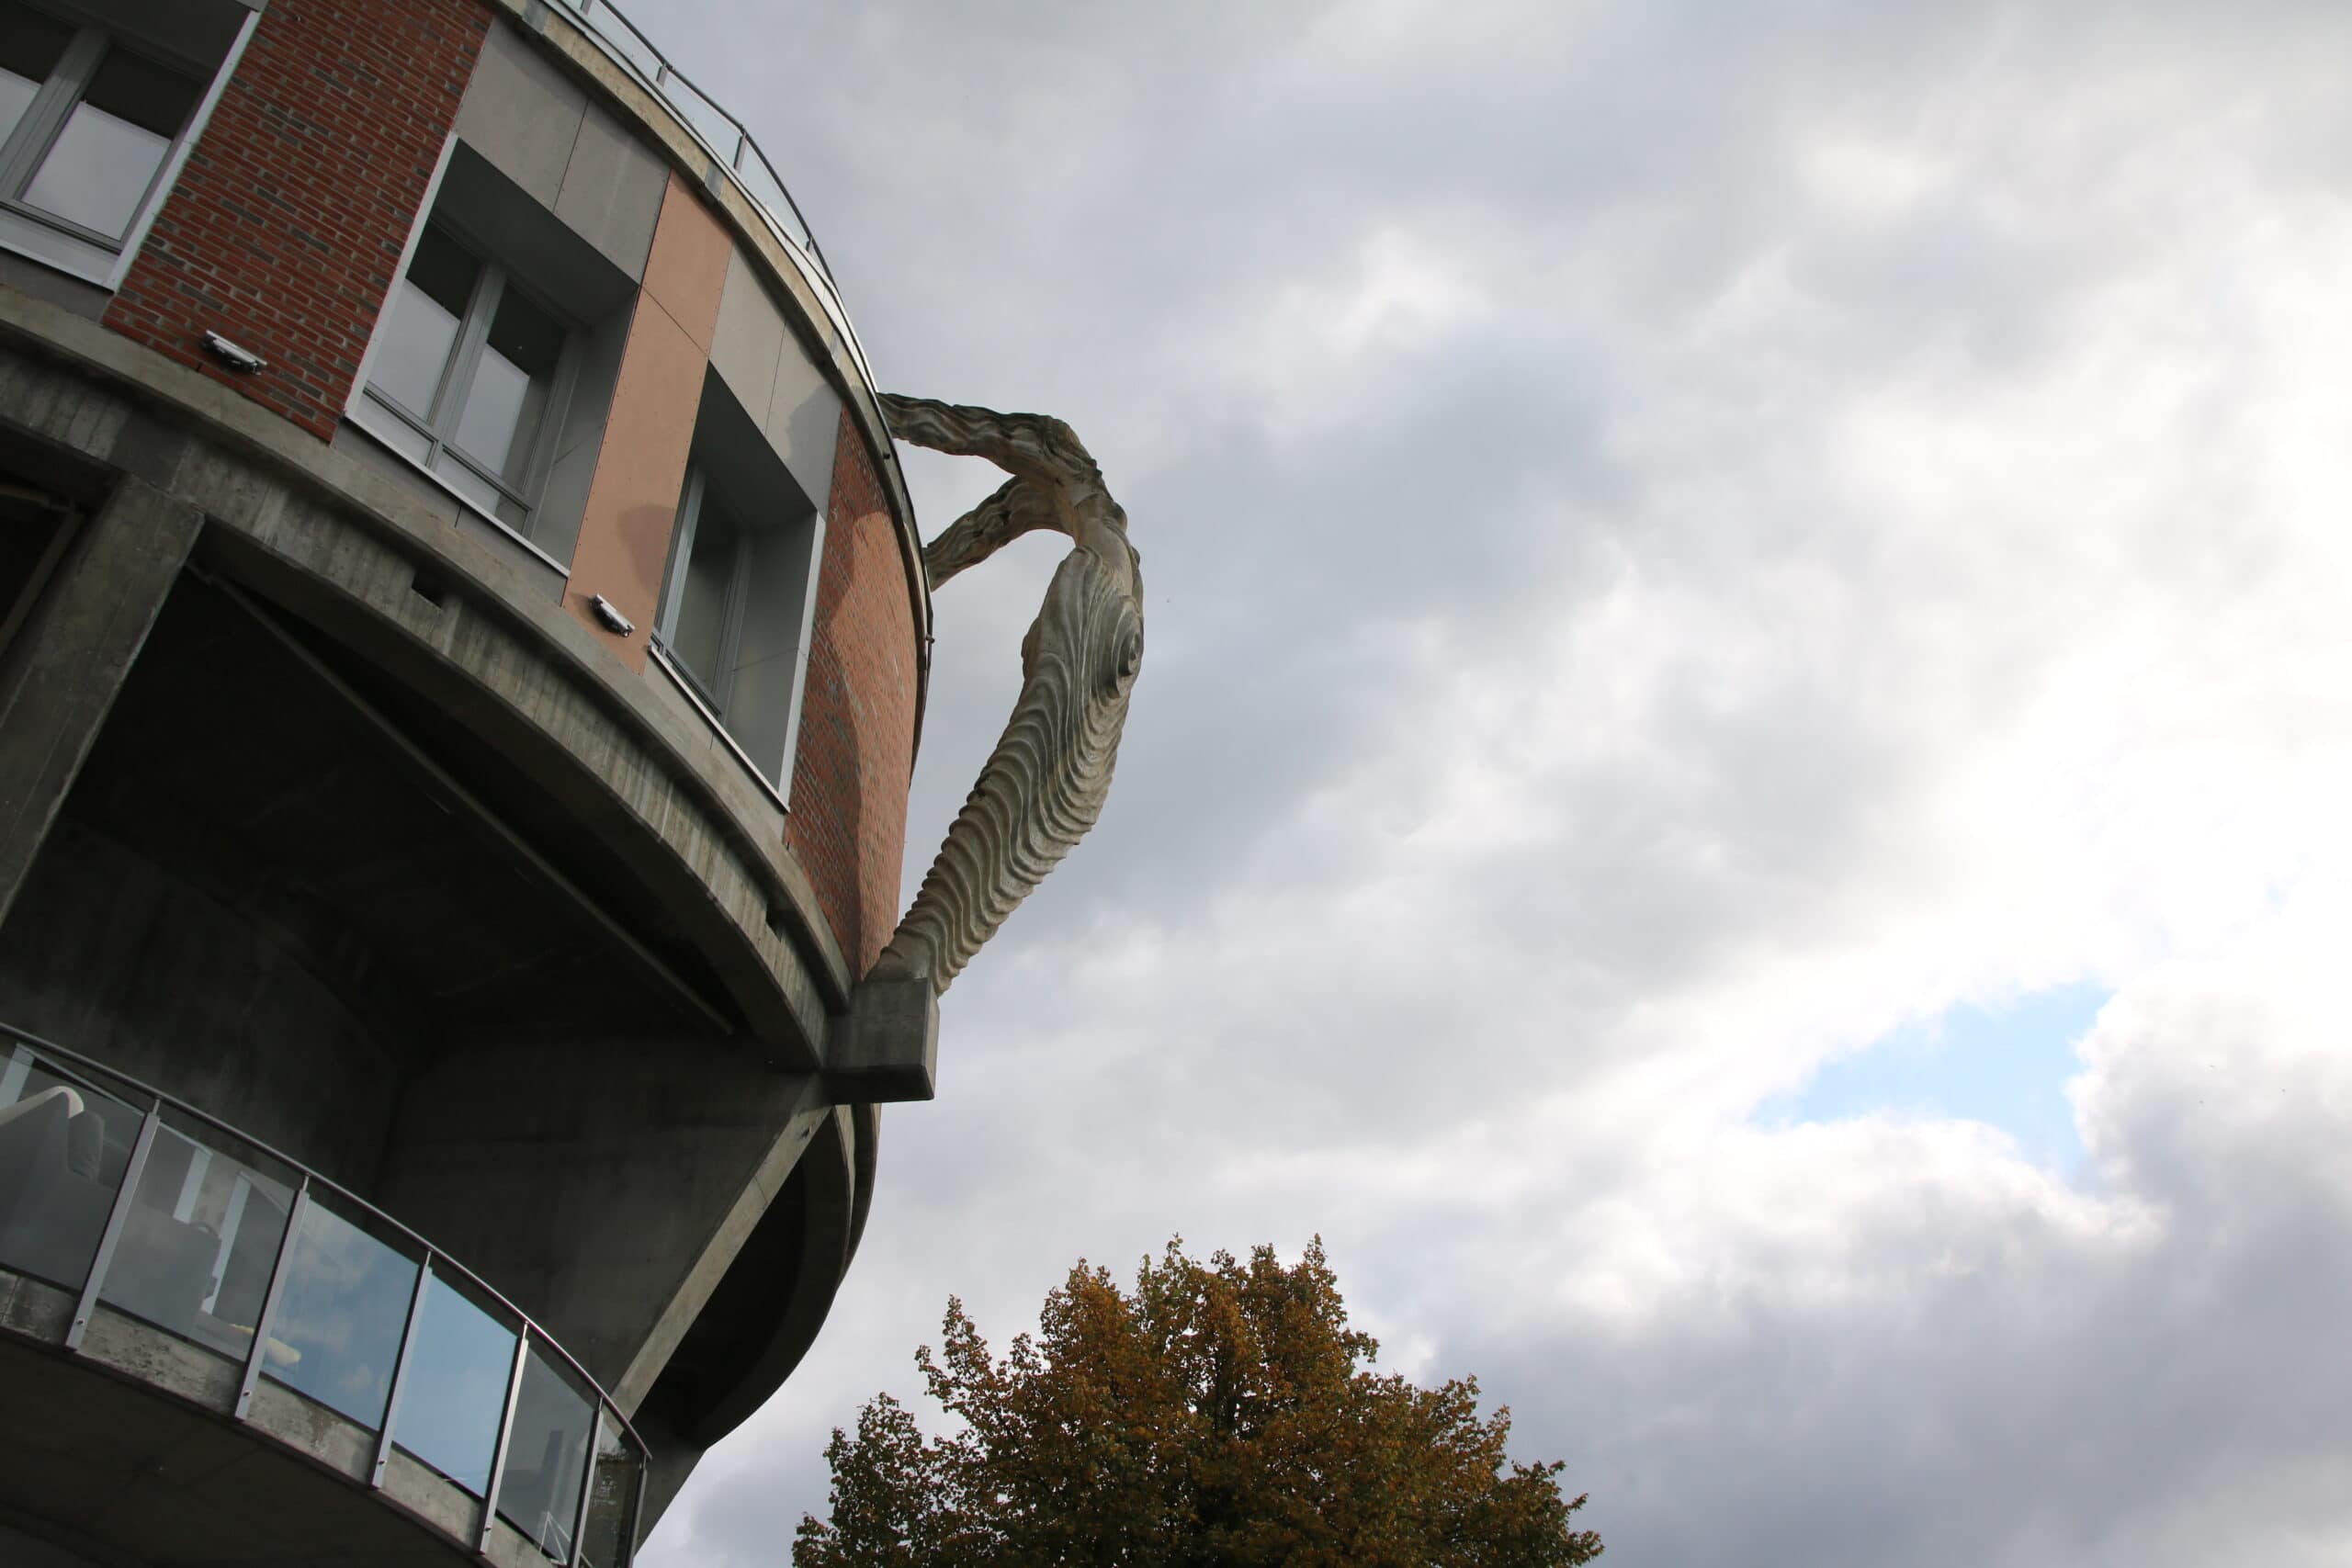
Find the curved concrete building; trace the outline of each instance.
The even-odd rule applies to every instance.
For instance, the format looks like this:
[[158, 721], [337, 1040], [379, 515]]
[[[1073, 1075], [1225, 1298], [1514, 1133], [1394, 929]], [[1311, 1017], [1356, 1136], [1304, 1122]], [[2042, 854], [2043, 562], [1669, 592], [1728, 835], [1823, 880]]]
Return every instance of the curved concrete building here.
[[877, 1100], [928, 1097], [936, 1013], [930, 991], [866, 980], [896, 919], [909, 781], [923, 711], [930, 609], [919, 541], [880, 404], [827, 265], [760, 149], [603, 0], [0, 0], [0, 1560], [13, 1563], [625, 1562], [701, 1453], [774, 1393], [811, 1343], [859, 1240], [875, 1168]]

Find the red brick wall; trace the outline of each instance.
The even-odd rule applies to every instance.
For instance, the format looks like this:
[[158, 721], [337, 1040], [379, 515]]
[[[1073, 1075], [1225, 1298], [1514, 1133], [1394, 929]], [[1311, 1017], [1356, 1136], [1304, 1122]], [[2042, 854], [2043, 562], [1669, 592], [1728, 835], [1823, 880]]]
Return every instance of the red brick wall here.
[[787, 844], [809, 877], [840, 946], [860, 976], [871, 967], [896, 925], [911, 763], [917, 678], [915, 629], [906, 564], [883, 491], [859, 429], [845, 412], [841, 423], [787, 828]]
[[[273, 0], [105, 319], [110, 328], [219, 379], [323, 440], [337, 421], [489, 26], [489, 12], [474, 0]], [[205, 330], [215, 330], [268, 360], [267, 369], [243, 377], [220, 368], [201, 345]]]

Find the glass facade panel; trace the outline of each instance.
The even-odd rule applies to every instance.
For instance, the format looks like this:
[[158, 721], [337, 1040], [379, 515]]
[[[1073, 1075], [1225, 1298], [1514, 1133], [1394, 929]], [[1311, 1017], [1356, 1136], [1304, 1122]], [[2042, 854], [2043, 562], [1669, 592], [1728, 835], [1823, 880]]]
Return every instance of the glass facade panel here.
[[371, 1428], [379, 1427], [419, 1265], [314, 1201], [308, 1206], [287, 1263], [287, 1273], [263, 1364], [270, 1378]]
[[688, 123], [704, 137], [724, 164], [733, 167], [743, 133], [731, 116], [673, 72], [662, 83], [662, 90], [671, 104]]
[[39, 1066], [26, 1048], [17, 1047], [0, 1062], [0, 1267], [33, 1276], [72, 1292], [83, 1288], [114, 1201], [143, 1113], [127, 1103], [61, 1077]]
[[175, 1113], [167, 1111], [155, 1135], [101, 1288], [101, 1301], [241, 1361], [247, 1355], [290, 1207], [292, 1188], [170, 1124]]
[[121, 239], [139, 210], [178, 132], [202, 95], [203, 84], [123, 51], [108, 50], [25, 191], [26, 203], [115, 240]]
[[786, 234], [804, 250], [811, 249], [808, 236], [794, 216], [794, 210], [781, 180], [767, 164], [763, 155], [754, 147], [747, 149], [740, 174], [747, 191], [775, 220]]
[[578, 1562], [585, 1568], [618, 1568], [629, 1560], [629, 1550], [635, 1535], [635, 1517], [643, 1469], [642, 1458], [622, 1430], [607, 1418], [598, 1430], [587, 1516]]
[[390, 319], [369, 376], [369, 387], [419, 419], [428, 419], [478, 276], [479, 263], [438, 231], [428, 229], [420, 240], [409, 269], [392, 301]]
[[14, 129], [47, 78], [53, 73], [74, 32], [69, 26], [0, 0], [0, 140], [4, 140]]
[[514, 1352], [516, 1336], [438, 1276], [429, 1280], [407, 1367], [394, 1434], [397, 1444], [480, 1497], [486, 1491]]
[[557, 1561], [568, 1561], [595, 1407], [545, 1359], [535, 1346], [528, 1351], [498, 1496], [498, 1512]]
[[499, 300], [455, 431], [455, 445], [510, 487], [521, 487], [551, 393], [566, 335], [563, 327], [510, 286]]

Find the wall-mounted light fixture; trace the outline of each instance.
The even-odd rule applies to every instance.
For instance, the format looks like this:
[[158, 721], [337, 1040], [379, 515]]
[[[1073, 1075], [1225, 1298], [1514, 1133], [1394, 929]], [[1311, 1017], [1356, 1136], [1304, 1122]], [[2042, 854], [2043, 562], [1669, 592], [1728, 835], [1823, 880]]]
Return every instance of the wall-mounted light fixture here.
[[253, 373], [266, 367], [267, 362], [261, 356], [213, 331], [207, 331], [204, 336], [206, 346], [231, 368], [241, 373]]
[[598, 594], [592, 597], [591, 607], [598, 621], [606, 628], [623, 637], [631, 636], [635, 629], [634, 624], [605, 596]]

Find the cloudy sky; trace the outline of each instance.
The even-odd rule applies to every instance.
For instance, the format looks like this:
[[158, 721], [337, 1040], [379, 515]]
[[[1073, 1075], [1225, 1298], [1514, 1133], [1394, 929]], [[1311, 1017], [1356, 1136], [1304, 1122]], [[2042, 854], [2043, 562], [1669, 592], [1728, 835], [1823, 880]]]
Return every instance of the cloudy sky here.
[[[2352, 1558], [2352, 1139], [2344, 958], [2352, 934], [2352, 12], [2337, 5], [1734, 3], [1559, 0], [1172, 5], [639, 0], [639, 20], [761, 136], [812, 218], [888, 388], [1070, 418], [1128, 508], [1148, 581], [1149, 649], [1104, 821], [945, 998], [938, 1100], [888, 1112], [872, 1228], [813, 1355], [775, 1404], [707, 1460], [648, 1554], [662, 1568], [782, 1563], [799, 1515], [825, 1505], [824, 1437], [876, 1391], [920, 1393], [910, 1358], [956, 1292], [1001, 1345], [1080, 1255], [1123, 1271], [1177, 1232], [1198, 1250], [1324, 1237], [1353, 1311], [1414, 1377], [1473, 1374], [1514, 1412], [1520, 1456], [1564, 1459], [1615, 1564], [2339, 1564]], [[1059, 551], [1039, 535], [941, 592], [939, 666], [912, 809], [910, 887], [1011, 706], [1021, 635]], [[927, 532], [993, 486], [982, 467], [910, 460]]]

